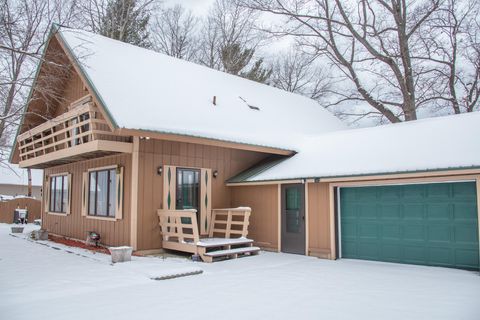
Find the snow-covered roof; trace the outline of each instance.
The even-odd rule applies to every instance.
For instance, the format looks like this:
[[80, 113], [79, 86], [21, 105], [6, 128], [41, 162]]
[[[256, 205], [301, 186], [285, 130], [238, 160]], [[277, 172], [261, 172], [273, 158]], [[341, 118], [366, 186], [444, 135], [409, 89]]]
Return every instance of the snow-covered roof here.
[[317, 137], [305, 139], [299, 147], [299, 151], [296, 155], [243, 181], [252, 181], [277, 180], [303, 178], [318, 178], [406, 172], [480, 167], [480, 112], [466, 114], [447, 116], [368, 128], [346, 130], [323, 134]]
[[[27, 169], [23, 169], [18, 167], [18, 165], [10, 164], [9, 167], [0, 166], [0, 184], [21, 185], [28, 185], [28, 180]], [[32, 169], [32, 185], [37, 186], [41, 186], [43, 177], [43, 170], [38, 170]]]
[[[343, 129], [345, 125], [331, 113], [323, 108], [314, 100], [265, 85], [152, 51], [83, 31], [62, 28], [58, 31], [62, 40], [77, 58], [86, 77], [94, 87], [98, 96], [110, 114], [115, 125], [121, 128], [149, 130], [157, 132], [177, 134], [292, 150], [295, 150], [300, 140], [307, 136]], [[212, 104], [215, 96], [216, 105]]]

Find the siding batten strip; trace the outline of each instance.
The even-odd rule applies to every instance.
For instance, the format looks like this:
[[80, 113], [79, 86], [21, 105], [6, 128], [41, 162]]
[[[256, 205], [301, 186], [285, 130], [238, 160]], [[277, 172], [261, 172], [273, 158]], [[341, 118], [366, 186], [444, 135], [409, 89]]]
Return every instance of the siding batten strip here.
[[304, 197], [305, 205], [304, 203], [305, 211], [305, 255], [309, 256], [309, 205], [308, 200], [309, 202], [308, 192], [309, 194], [308, 182], [305, 182], [305, 193]]
[[131, 210], [130, 240], [130, 244], [135, 251], [137, 248], [137, 226], [138, 206], [138, 202], [139, 168], [139, 137], [133, 137], [132, 167], [131, 170], [132, 175], [131, 178]]
[[330, 184], [329, 187], [329, 194], [330, 222], [330, 249], [331, 253], [330, 254], [330, 259], [334, 261], [337, 257], [336, 256], [336, 244], [335, 240], [337, 236], [337, 231], [335, 228], [335, 205], [334, 200], [335, 202], [334, 191], [334, 185]]
[[281, 252], [281, 222], [282, 208], [281, 201], [282, 197], [281, 190], [281, 184], [278, 184], [277, 192], [278, 214], [277, 234], [277, 251], [280, 252]]

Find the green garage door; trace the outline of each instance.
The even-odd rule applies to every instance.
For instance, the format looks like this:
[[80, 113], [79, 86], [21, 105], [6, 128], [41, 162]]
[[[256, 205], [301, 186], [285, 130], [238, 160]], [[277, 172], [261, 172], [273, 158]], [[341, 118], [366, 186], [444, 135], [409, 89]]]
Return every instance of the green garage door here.
[[474, 182], [462, 182], [460, 183], [443, 183], [349, 188], [340, 188], [341, 257], [392, 262], [471, 269], [479, 269], [479, 251], [477, 205], [476, 200], [476, 187]]

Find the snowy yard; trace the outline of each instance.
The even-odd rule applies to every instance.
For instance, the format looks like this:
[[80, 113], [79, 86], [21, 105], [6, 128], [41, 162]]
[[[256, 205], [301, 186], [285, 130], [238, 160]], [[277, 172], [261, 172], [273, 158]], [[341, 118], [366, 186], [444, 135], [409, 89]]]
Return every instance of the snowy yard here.
[[[25, 239], [25, 235], [17, 237], [9, 235], [10, 225], [0, 224], [0, 319], [191, 319], [223, 318], [234, 319], [321, 319], [480, 319], [480, 277], [478, 273], [459, 270], [349, 260], [329, 261], [310, 257], [263, 252], [258, 256], [210, 264], [196, 263], [180, 258], [145, 258], [133, 257], [133, 261], [111, 266], [108, 255], [96, 254], [50, 242], [34, 243]], [[200, 270], [203, 274], [168, 280], [156, 281], [149, 278], [170, 273]]]

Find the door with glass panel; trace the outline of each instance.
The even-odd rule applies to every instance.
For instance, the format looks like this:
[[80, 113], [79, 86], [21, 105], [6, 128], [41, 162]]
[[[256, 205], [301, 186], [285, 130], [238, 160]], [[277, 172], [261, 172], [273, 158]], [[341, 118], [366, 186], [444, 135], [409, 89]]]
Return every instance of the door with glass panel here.
[[289, 184], [287, 185], [282, 185], [281, 191], [282, 193], [281, 198], [282, 204], [281, 231], [281, 251], [286, 253], [305, 254], [305, 221], [304, 188], [304, 184]]
[[200, 191], [200, 170], [196, 169], [182, 168], [177, 168], [176, 191], [176, 210], [191, 209], [197, 209], [197, 217], [199, 217], [200, 205], [199, 207]]

